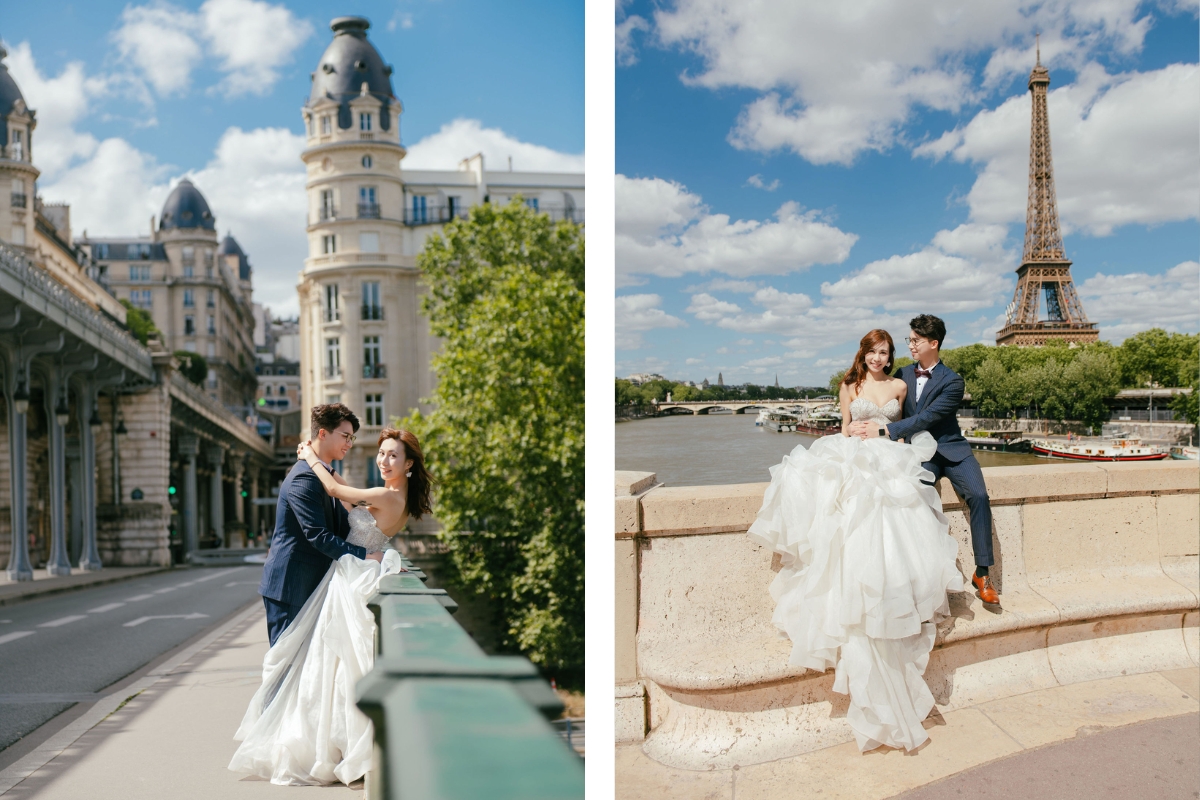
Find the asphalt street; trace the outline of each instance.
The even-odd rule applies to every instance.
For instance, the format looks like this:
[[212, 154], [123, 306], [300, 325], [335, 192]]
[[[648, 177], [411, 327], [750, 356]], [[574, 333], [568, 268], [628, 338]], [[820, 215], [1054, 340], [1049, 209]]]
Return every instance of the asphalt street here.
[[88, 589], [77, 590], [0, 608], [0, 750], [4, 749], [76, 703], [94, 700], [106, 688], [257, 599], [262, 567], [257, 564], [233, 567], [176, 569]]

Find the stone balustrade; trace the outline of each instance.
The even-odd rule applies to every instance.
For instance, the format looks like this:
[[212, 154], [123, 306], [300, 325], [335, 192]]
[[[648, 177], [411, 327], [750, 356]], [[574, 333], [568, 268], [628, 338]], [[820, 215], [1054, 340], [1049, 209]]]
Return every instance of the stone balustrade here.
[[[1200, 470], [1194, 461], [1000, 467], [983, 469], [993, 504], [995, 565], [990, 572], [1001, 595], [1001, 612], [989, 611], [972, 592], [951, 594], [951, 616], [941, 624], [925, 677], [941, 709], [949, 710], [1038, 689], [1119, 675], [1200, 665]], [[683, 487], [660, 486], [652, 473], [616, 473], [616, 682], [617, 740], [643, 742], [643, 751], [660, 763], [688, 769], [720, 769], [778, 759], [852, 740], [845, 718], [847, 698], [832, 691], [833, 676], [787, 666], [790, 643], [770, 623], [773, 606], [768, 587], [779, 567], [778, 558], [746, 536], [768, 484]], [[938, 485], [965, 576], [975, 564], [962, 502], [944, 480]]]

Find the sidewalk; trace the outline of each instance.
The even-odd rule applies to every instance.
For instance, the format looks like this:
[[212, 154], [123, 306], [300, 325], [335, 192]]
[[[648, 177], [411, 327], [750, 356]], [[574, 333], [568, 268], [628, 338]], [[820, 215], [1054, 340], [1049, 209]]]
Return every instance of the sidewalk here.
[[[113, 693], [107, 705], [102, 702], [17, 763], [0, 773], [0, 794], [7, 800], [74, 800], [85, 797], [95, 800], [187, 799], [285, 797], [294, 795], [297, 788], [275, 786], [264, 780], [237, 775], [225, 769], [237, 745], [232, 738], [260, 681], [262, 660], [268, 648], [263, 607], [258, 603], [120, 692]], [[306, 798], [362, 798], [361, 790], [336, 787], [299, 787]], [[4, 792], [6, 787], [42, 760], [47, 762]]]
[[[670, 768], [649, 759], [636, 744], [616, 747], [616, 797], [620, 800], [682, 798], [712, 800], [765, 798], [880, 799], [891, 797], [1010, 756], [1014, 756], [1013, 770], [1044, 770], [1054, 764], [1054, 774], [1021, 774], [1039, 783], [1061, 782], [1078, 766], [1073, 761], [1081, 739], [1092, 735], [1138, 739], [1137, 723], [1189, 716], [1184, 724], [1195, 727], [1200, 704], [1200, 670], [1194, 668], [1111, 678], [1041, 690], [932, 716], [925, 724], [931, 740], [914, 754], [882, 749], [861, 755], [854, 742], [768, 763], [703, 772]], [[919, 797], [991, 797], [984, 781], [966, 786], [961, 782]], [[1114, 772], [1140, 765], [1140, 748], [1118, 744], [1109, 751], [1121, 755], [1125, 763], [1105, 765]], [[1196, 776], [1198, 757], [1193, 754], [1189, 761], [1171, 767], [1181, 775]], [[1005, 762], [997, 762], [992, 769], [1006, 770]], [[1184, 797], [1194, 797], [1195, 786]]]
[[0, 607], [42, 596], [125, 580], [139, 576], [172, 569], [164, 566], [147, 566], [145, 567], [106, 567], [97, 571], [85, 571], [74, 569], [70, 576], [51, 576], [43, 569], [34, 570], [34, 581], [11, 581], [5, 573], [0, 573]]

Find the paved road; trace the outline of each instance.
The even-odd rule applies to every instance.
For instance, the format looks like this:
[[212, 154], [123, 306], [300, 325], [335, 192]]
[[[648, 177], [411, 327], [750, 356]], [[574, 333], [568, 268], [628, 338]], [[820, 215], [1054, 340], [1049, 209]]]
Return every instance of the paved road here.
[[117, 583], [50, 596], [0, 608], [0, 751], [78, 702], [87, 702], [95, 694], [258, 598], [257, 589], [263, 567], [248, 565], [235, 567], [175, 569]]

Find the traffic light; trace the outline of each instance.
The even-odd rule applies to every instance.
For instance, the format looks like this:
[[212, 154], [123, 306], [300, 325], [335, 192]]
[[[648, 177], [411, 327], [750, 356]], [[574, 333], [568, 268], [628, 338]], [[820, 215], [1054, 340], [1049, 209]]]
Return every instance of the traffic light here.
[[169, 495], [174, 495], [178, 492], [175, 486], [171, 485], [168, 490]]
[[241, 497], [244, 498], [248, 497], [248, 493], [245, 489], [240, 492]]

